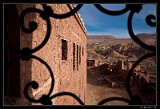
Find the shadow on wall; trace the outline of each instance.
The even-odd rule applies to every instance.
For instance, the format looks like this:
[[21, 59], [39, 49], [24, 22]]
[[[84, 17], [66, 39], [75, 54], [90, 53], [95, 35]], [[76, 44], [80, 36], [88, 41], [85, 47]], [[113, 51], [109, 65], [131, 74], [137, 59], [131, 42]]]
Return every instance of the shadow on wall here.
[[[12, 49], [12, 47], [20, 50], [24, 43], [27, 43], [27, 47], [30, 48], [32, 47], [32, 37], [27, 37], [23, 36], [23, 32], [21, 32], [19, 22], [19, 18], [18, 9], [16, 5], [12, 4], [4, 4], [4, 38], [5, 42], [4, 53], [4, 62], [5, 68], [4, 77], [4, 104], [7, 105], [17, 105], [30, 104], [26, 98], [25, 98], [23, 93], [24, 87], [24, 85], [31, 81], [31, 69], [32, 61], [27, 61], [25, 62], [20, 59], [14, 61], [13, 60], [18, 56], [20, 55]], [[24, 42], [20, 43], [23, 38], [26, 39], [24, 38], [28, 39]], [[29, 92], [31, 93], [31, 89]], [[24, 6], [22, 5], [21, 5], [22, 7]], [[31, 33], [30, 35], [32, 35]], [[11, 47], [9, 47], [10, 45]], [[12, 64], [12, 60], [13, 62]]]

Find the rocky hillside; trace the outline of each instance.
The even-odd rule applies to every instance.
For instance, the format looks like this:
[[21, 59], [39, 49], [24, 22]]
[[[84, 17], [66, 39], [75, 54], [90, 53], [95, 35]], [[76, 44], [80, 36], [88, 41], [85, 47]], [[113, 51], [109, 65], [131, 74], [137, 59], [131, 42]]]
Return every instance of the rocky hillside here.
[[[91, 43], [96, 44], [100, 44], [98, 43], [102, 44], [106, 44], [108, 45], [113, 44], [111, 45], [118, 44], [124, 44], [122, 45], [127, 44], [133, 43], [133, 45], [137, 46], [136, 42], [135, 42], [130, 38], [122, 38], [124, 39], [120, 38], [121, 39], [114, 37], [116, 36], [110, 35], [88, 35], [87, 38], [87, 43], [89, 44], [93, 44]], [[137, 37], [143, 42], [150, 45], [156, 45], [156, 34], [140, 33], [142, 34], [137, 34]]]
[[142, 33], [141, 34], [137, 34], [138, 38], [144, 42], [145, 43], [151, 45], [156, 45], [156, 34], [152, 34]]
[[[135, 57], [139, 58], [140, 57], [144, 54], [149, 52], [149, 51], [144, 49], [138, 45], [138, 44], [131, 39], [118, 39], [114, 36], [110, 35], [109, 36], [107, 35], [105, 36], [99, 35], [97, 36], [88, 36], [87, 41], [88, 39], [88, 49], [93, 50], [98, 54], [105, 56], [126, 57]], [[152, 34], [142, 33], [137, 35], [139, 39], [143, 41], [145, 43], [150, 45], [154, 45], [155, 47], [156, 43], [156, 34]]]
[[[88, 39], [88, 45], [87, 43], [88, 51], [88, 58], [91, 59], [100, 59], [104, 61], [105, 62], [110, 62], [115, 61], [119, 59], [128, 59], [132, 61], [136, 61], [139, 58], [145, 54], [151, 52], [147, 50], [138, 45], [138, 44], [131, 39], [119, 39], [113, 36], [89, 36]], [[137, 35], [139, 39], [143, 41], [143, 42], [147, 44], [156, 46], [156, 34], [152, 34], [142, 33]], [[151, 64], [155, 66], [155, 63], [156, 57], [153, 57], [146, 59]], [[147, 63], [146, 61], [145, 63]]]
[[[128, 96], [126, 92], [125, 85], [124, 87], [125, 82], [122, 78], [121, 76], [116, 73], [108, 73], [109, 71], [108, 67], [106, 67], [107, 63], [112, 64], [117, 63], [118, 59], [129, 60], [133, 62], [133, 63], [139, 59], [137, 58], [139, 58], [145, 54], [151, 52], [147, 50], [138, 45], [138, 44], [131, 39], [119, 39], [113, 36], [102, 36], [98, 35], [100, 36], [89, 36], [88, 38], [87, 51], [88, 59], [96, 59], [101, 60], [101, 65], [91, 68], [87, 67], [87, 86], [88, 90], [87, 91], [87, 95], [89, 99], [86, 100], [87, 104], [96, 103], [101, 100], [102, 100], [104, 96], [104, 99], [108, 97], [118, 96], [119, 95], [124, 97], [127, 98]], [[141, 69], [141, 71], [147, 71], [149, 74], [149, 80], [155, 83], [156, 83], [156, 62], [155, 64], [156, 57], [152, 57], [144, 60], [140, 63]], [[154, 93], [148, 94], [146, 90], [140, 91], [144, 88], [140, 87], [131, 87], [132, 92], [139, 95], [144, 103], [149, 104], [155, 104], [156, 93], [155, 88], [153, 92]], [[139, 39], [143, 41], [145, 43], [151, 45], [156, 45], [156, 34], [149, 34], [143, 33], [137, 35]], [[111, 89], [114, 91], [113, 93], [109, 90]], [[117, 104], [120, 102], [116, 102], [118, 103], [114, 103], [111, 105]], [[106, 93], [107, 92], [106, 96], [104, 93]], [[136, 82], [138, 81], [137, 79]], [[141, 88], [140, 90], [138, 89]]]
[[108, 41], [109, 39], [109, 41], [117, 39], [115, 38], [117, 37], [110, 35], [89, 35], [87, 36], [88, 42], [86, 42], [90, 44], [93, 43], [103, 43]]

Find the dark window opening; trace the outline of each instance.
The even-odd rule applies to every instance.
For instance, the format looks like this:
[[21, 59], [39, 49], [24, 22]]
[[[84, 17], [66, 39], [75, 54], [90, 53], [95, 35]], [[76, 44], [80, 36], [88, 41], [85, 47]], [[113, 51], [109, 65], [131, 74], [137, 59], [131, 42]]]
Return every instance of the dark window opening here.
[[84, 47], [82, 47], [82, 57], [84, 54]]
[[79, 46], [79, 64], [81, 64], [81, 46]]
[[68, 51], [67, 44], [68, 42], [67, 41], [62, 39], [62, 60], [67, 60], [67, 49]]
[[78, 49], [78, 44], [77, 47], [77, 58], [76, 56], [77, 60], [77, 71], [78, 69], [78, 62], [79, 58], [78, 60], [78, 54], [79, 50]]
[[75, 58], [76, 50], [75, 52], [76, 48], [75, 43], [73, 43], [73, 70], [75, 70]]
[[93, 60], [88, 60], [87, 62], [87, 66], [95, 66], [95, 61]]

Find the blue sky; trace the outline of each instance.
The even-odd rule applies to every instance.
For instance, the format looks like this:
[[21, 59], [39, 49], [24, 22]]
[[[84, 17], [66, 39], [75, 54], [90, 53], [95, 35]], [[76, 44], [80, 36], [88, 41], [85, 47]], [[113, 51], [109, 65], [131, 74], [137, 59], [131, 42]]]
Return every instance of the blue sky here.
[[[84, 4], [80, 10], [78, 12], [80, 15], [82, 19], [87, 30], [87, 34], [90, 35], [113, 35], [117, 37], [118, 38], [128, 38], [130, 37], [128, 32], [127, 25], [128, 16], [130, 11], [122, 15], [117, 16], [113, 16], [105, 14], [100, 11], [92, 4]], [[151, 27], [146, 24], [145, 19], [147, 16], [147, 15], [151, 14], [156, 15], [156, 5], [152, 4], [145, 4], [144, 6], [143, 4], [143, 9], [138, 14], [134, 14], [133, 21], [132, 19], [133, 29], [135, 34], [144, 33], [156, 33], [156, 29], [155, 27]], [[103, 7], [110, 10], [114, 10], [114, 11], [123, 9], [125, 6], [125, 4], [102, 4]]]

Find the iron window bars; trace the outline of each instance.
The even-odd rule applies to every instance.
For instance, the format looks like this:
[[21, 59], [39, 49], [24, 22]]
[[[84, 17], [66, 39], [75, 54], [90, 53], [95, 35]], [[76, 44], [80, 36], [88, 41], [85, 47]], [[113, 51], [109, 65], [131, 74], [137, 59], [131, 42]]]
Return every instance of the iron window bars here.
[[[51, 22], [49, 18], [52, 17], [57, 19], [61, 19], [69, 17], [75, 13], [80, 9], [82, 8], [83, 4], [78, 4], [74, 9], [67, 13], [63, 14], [58, 14], [54, 13], [51, 7], [46, 5], [47, 4], [42, 4], [43, 10], [42, 10], [35, 8], [28, 8], [23, 10], [20, 15], [20, 26], [22, 30], [26, 33], [31, 33], [37, 29], [38, 25], [37, 23], [33, 21], [29, 22], [29, 28], [26, 28], [24, 22], [25, 16], [29, 13], [39, 13], [42, 18], [46, 21], [47, 25], [47, 29], [45, 37], [42, 43], [34, 49], [24, 48], [22, 50], [12, 47], [8, 42], [7, 45], [8, 48], [13, 50], [19, 54], [21, 54], [19, 56], [15, 58], [12, 62], [9, 63], [8, 68], [16, 61], [20, 59], [25, 60], [23, 61], [28, 61], [32, 58], [33, 58], [45, 65], [45, 66], [48, 70], [52, 79], [51, 84], [50, 90], [47, 95], [44, 94], [37, 100], [29, 96], [28, 91], [30, 86], [32, 86], [32, 88], [36, 89], [38, 88], [38, 84], [36, 81], [32, 81], [27, 84], [26, 85], [24, 89], [24, 94], [27, 99], [31, 102], [36, 103], [40, 103], [44, 105], [52, 105], [52, 101], [51, 100], [55, 98], [60, 96], [67, 95], [72, 97], [76, 100], [82, 105], [86, 104], [78, 97], [74, 94], [69, 92], [63, 92], [52, 95], [51, 94], [53, 90], [54, 86], [54, 81], [55, 83], [54, 76], [52, 70], [48, 64], [43, 60], [39, 57], [31, 54], [35, 52], [36, 52], [42, 48], [47, 42], [50, 37], [51, 31]], [[151, 57], [156, 56], [156, 47], [152, 45], [148, 45], [141, 41], [134, 33], [132, 27], [132, 20], [135, 13], [139, 13], [143, 7], [143, 4], [126, 4], [126, 6], [123, 10], [113, 11], [106, 9], [99, 4], [94, 4], [95, 7], [100, 11], [104, 13], [109, 15], [116, 16], [121, 15], [129, 11], [130, 11], [128, 18], [128, 31], [132, 39], [138, 44], [145, 49], [146, 49], [152, 52], [144, 55], [135, 62], [132, 67], [129, 71], [127, 76], [125, 80], [125, 87], [130, 98], [131, 99], [127, 99], [122, 97], [113, 97], [107, 98], [99, 102], [98, 105], [103, 105], [103, 104], [113, 100], [118, 100], [126, 102], [130, 105], [143, 105], [141, 98], [137, 95], [133, 95], [133, 94], [130, 88], [129, 82], [131, 78], [134, 68], [142, 61], [147, 58]], [[146, 22], [149, 26], [156, 27], [156, 21], [154, 22], [151, 20], [156, 20], [156, 17], [153, 15], [148, 15], [146, 18]], [[154, 84], [149, 84], [151, 85], [155, 87], [157, 86]]]

